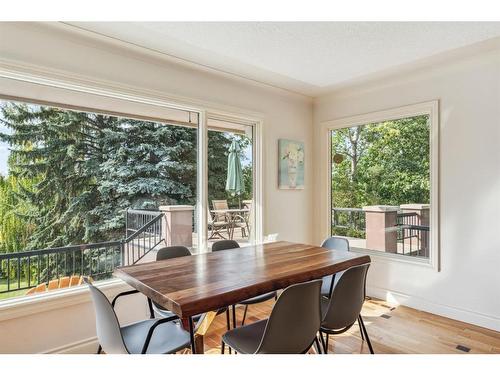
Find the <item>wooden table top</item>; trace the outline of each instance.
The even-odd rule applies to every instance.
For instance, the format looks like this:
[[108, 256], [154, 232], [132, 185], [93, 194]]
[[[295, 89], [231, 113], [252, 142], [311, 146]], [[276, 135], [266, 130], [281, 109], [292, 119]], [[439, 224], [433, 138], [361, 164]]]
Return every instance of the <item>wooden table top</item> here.
[[350, 252], [336, 251], [314, 246], [280, 241], [272, 243], [196, 255], [117, 268], [114, 274], [156, 302], [183, 318], [228, 306], [257, 295], [284, 288], [290, 285], [315, 279], [344, 270], [350, 267], [370, 262], [370, 256]]

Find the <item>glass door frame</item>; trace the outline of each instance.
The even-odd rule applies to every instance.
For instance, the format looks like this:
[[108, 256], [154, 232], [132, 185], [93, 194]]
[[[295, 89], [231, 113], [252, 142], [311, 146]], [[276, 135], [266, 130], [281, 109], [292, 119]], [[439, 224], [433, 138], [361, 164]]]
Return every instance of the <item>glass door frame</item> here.
[[253, 181], [252, 185], [253, 213], [253, 233], [251, 237], [251, 243], [262, 243], [263, 235], [263, 194], [262, 171], [262, 127], [263, 121], [254, 117], [248, 117], [244, 115], [222, 112], [214, 110], [200, 112], [200, 121], [198, 133], [198, 183], [197, 218], [199, 234], [198, 237], [198, 248], [200, 253], [208, 252], [208, 225], [207, 218], [209, 213], [208, 194], [208, 119], [220, 120], [239, 124], [252, 127], [252, 169]]

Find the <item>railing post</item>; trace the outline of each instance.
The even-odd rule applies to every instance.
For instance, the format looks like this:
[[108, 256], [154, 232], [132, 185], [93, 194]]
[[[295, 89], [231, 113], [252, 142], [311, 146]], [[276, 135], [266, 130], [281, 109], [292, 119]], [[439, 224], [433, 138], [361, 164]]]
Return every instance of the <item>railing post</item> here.
[[192, 247], [193, 244], [192, 239], [192, 227], [194, 206], [186, 205], [171, 205], [169, 206], [160, 206], [159, 210], [163, 213], [161, 233], [166, 246], [181, 246]]
[[397, 216], [398, 206], [390, 206], [380, 205], [378, 206], [366, 206], [362, 208], [365, 212], [366, 228], [366, 248], [374, 250], [379, 250], [392, 253], [397, 253]]

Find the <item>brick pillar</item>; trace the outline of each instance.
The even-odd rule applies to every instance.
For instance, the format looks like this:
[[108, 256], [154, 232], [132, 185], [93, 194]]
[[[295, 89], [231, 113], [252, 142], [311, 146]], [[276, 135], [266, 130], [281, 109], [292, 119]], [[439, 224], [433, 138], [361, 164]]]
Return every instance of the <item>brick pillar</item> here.
[[[404, 204], [399, 207], [401, 207], [402, 212], [407, 213], [416, 213], [417, 215], [416, 225], [430, 227], [430, 204]], [[419, 244], [421, 248], [421, 256], [429, 256], [429, 243], [430, 231], [418, 231], [419, 235], [419, 238], [412, 238], [412, 248], [416, 249]]]
[[164, 241], [167, 246], [181, 246], [192, 247], [192, 237], [193, 227], [192, 229], [194, 206], [187, 205], [171, 205], [169, 206], [160, 206], [159, 210], [163, 212], [164, 216], [162, 220], [162, 234], [164, 238]]
[[392, 253], [397, 253], [397, 230], [396, 225], [398, 206], [387, 206], [381, 205], [379, 206], [367, 206], [363, 207], [366, 217], [366, 248], [376, 250], [384, 251]]

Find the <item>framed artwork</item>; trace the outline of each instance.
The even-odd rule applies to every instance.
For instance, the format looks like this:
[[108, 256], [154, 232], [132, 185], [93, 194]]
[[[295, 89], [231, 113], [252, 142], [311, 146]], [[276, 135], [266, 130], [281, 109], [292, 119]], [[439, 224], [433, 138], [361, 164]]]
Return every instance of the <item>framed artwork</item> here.
[[283, 139], [278, 140], [279, 165], [278, 172], [278, 189], [304, 189], [304, 143], [299, 141], [295, 141]]

